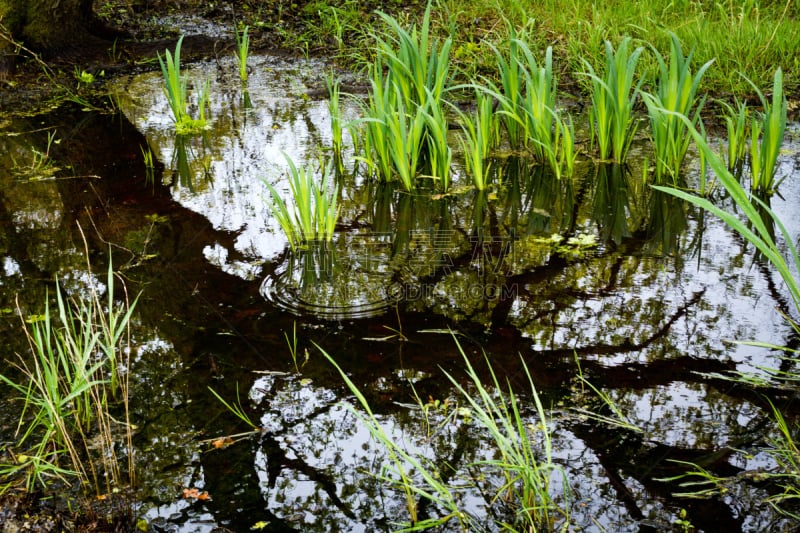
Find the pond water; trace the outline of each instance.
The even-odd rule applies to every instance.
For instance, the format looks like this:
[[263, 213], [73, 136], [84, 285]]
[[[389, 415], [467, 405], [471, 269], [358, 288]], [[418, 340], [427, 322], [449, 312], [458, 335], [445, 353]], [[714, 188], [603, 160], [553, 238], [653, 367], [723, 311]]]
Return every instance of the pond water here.
[[[450, 463], [464, 477], [466, 464], [493, 457], [484, 433], [467, 416], [434, 426], [464, 404], [442, 371], [465, 383], [462, 349], [488, 383], [484, 352], [497, 374], [514, 386], [536, 425], [523, 360], [549, 413], [554, 458], [567, 476], [553, 480], [555, 493], [565, 482], [571, 490], [570, 531], [662, 531], [671, 529], [683, 508], [696, 528], [706, 531], [779, 531], [792, 526], [761, 501], [776, 488], [749, 481], [744, 473], [774, 466], [760, 448], [768, 413], [765, 398], [712, 374], [785, 367], [777, 351], [734, 342], [755, 339], [781, 345], [795, 342], [781, 312], [790, 313], [790, 301], [776, 275], [753, 257], [752, 248], [716, 219], [643, 186], [636, 156], [629, 171], [579, 160], [575, 178], [558, 181], [523, 159], [510, 156], [494, 160], [495, 188], [478, 193], [458, 168], [452, 194], [408, 193], [372, 181], [350, 168], [341, 181], [339, 226], [331, 243], [292, 253], [266, 202], [268, 182], [286, 195], [286, 158], [318, 165], [332, 141], [327, 101], [319, 95], [329, 68], [324, 62], [253, 56], [247, 95], [237, 81], [232, 60], [195, 65], [187, 71], [191, 80], [211, 79], [211, 129], [188, 139], [177, 138], [156, 72], [113, 81], [122, 115], [114, 116], [63, 108], [47, 116], [4, 122], [0, 131], [0, 153], [4, 153], [0, 247], [4, 346], [8, 357], [26, 349], [17, 314], [39, 313], [56, 276], [73, 294], [106, 271], [109, 251], [132, 291], [143, 291], [133, 319], [132, 409], [135, 423], [136, 513], [155, 531], [251, 531], [382, 531], [407, 518], [403, 495], [374, 476], [389, 459], [348, 406], [356, 404], [340, 376], [315, 345], [329, 353], [364, 393], [387, 433], [438, 464]], [[681, 472], [674, 460], [703, 462], [712, 473], [741, 476], [724, 495], [706, 501], [677, 497], [678, 483], [663, 480]], [[777, 173], [786, 179], [771, 204], [795, 238], [800, 232], [796, 145], [792, 129]], [[640, 432], [611, 427], [578, 414], [572, 408], [598, 405], [580, 384], [579, 374], [606, 393]], [[210, 442], [248, 429], [212, 396], [209, 387], [231, 402], [239, 392], [243, 408], [263, 430], [217, 450]], [[56, 133], [51, 155], [61, 171], [34, 180], [18, 178], [20, 164], [47, 145], [47, 131]], [[464, 507], [479, 517], [504, 512], [500, 503], [488, 504], [479, 490], [463, 490]], [[12, 440], [17, 404], [4, 402], [0, 416], [4, 442]], [[449, 401], [449, 411], [423, 416], [414, 399]], [[358, 118], [357, 96], [344, 102], [345, 117]], [[185, 487], [208, 492], [210, 500], [183, 498]], [[142, 153], [150, 149], [159, 164], [146, 169]], [[297, 331], [296, 361], [287, 341]], [[84, 236], [95, 273], [87, 272]], [[697, 180], [697, 162], [689, 165], [690, 180]]]

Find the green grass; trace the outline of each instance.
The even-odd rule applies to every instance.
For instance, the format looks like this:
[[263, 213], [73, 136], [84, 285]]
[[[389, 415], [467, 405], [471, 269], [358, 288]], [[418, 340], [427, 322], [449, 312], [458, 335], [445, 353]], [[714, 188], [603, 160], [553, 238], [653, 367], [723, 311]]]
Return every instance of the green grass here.
[[202, 88], [198, 98], [199, 117], [195, 119], [191, 117], [188, 111], [188, 81], [185, 75], [181, 76], [181, 48], [183, 35], [178, 39], [173, 55], [169, 50], [165, 50], [165, 57], [157, 56], [162, 73], [163, 81], [163, 89], [173, 115], [176, 131], [180, 135], [189, 135], [201, 132], [208, 127], [205, 114], [209, 101], [209, 85], [208, 81], [201, 84]]
[[459, 114], [461, 127], [463, 134], [460, 140], [465, 163], [466, 172], [471, 176], [475, 187], [479, 190], [484, 190], [488, 185], [490, 175], [491, 163], [489, 159], [491, 148], [494, 143], [493, 139], [496, 134], [496, 123], [493, 119], [492, 102], [489, 96], [478, 92], [477, 97], [477, 107], [474, 113], [468, 114], [456, 108], [457, 113]]
[[736, 99], [732, 105], [725, 102], [720, 102], [723, 110], [723, 114], [722, 118], [726, 126], [727, 138], [727, 146], [725, 153], [728, 170], [732, 172], [737, 178], [741, 178], [746, 157], [747, 151], [747, 143], [749, 135], [749, 110], [746, 102]]
[[759, 117], [753, 118], [750, 131], [751, 132], [750, 149], [751, 190], [754, 194], [763, 195], [772, 195], [776, 190], [780, 182], [776, 182], [777, 161], [783, 141], [787, 118], [787, 103], [783, 91], [783, 76], [782, 71], [779, 67], [774, 74], [771, 102], [767, 100], [755, 84], [752, 85], [762, 103], [763, 111]]
[[337, 173], [340, 175], [344, 172], [343, 151], [343, 132], [345, 128], [342, 123], [341, 105], [340, 98], [340, 82], [331, 75], [325, 78], [328, 91], [328, 108], [331, 124], [332, 146], [332, 152], [334, 164]]
[[244, 83], [248, 81], [248, 67], [247, 62], [249, 54], [249, 48], [250, 42], [248, 33], [249, 31], [249, 26], [244, 26], [241, 32], [235, 29], [235, 34], [237, 47], [235, 52], [240, 80]]
[[631, 37], [625, 37], [620, 41], [615, 52], [611, 41], [605, 41], [605, 70], [602, 76], [598, 75], [589, 61], [585, 61], [586, 70], [584, 74], [591, 80], [591, 92], [592, 104], [590, 114], [590, 120], [601, 161], [625, 162], [637, 125], [633, 110], [643, 80], [635, 84], [635, 73], [638, 62], [644, 48], [638, 47], [631, 51]]
[[705, 62], [693, 75], [691, 65], [694, 49], [685, 57], [678, 37], [674, 33], [671, 37], [668, 61], [654, 48], [653, 53], [657, 61], [659, 69], [655, 90], [652, 94], [643, 92], [642, 96], [647, 106], [650, 118], [651, 135], [655, 149], [655, 182], [661, 184], [668, 178], [674, 183], [678, 182], [679, 175], [691, 141], [691, 137], [684, 123], [675, 113], [689, 117], [696, 128], [700, 121], [705, 98], [698, 95], [699, 85], [705, 73], [712, 65], [712, 61]]
[[332, 192], [329, 188], [329, 180], [333, 173], [332, 164], [321, 168], [322, 174], [320, 185], [316, 183], [313, 166], [297, 167], [291, 158], [284, 154], [289, 167], [289, 177], [288, 181], [292, 200], [287, 204], [273, 186], [265, 182], [270, 194], [268, 204], [273, 215], [277, 220], [288, 239], [291, 248], [295, 250], [313, 241], [331, 241], [339, 214], [338, 202], [339, 188], [338, 184]]
[[[28, 491], [48, 487], [55, 478], [68, 483], [74, 480], [93, 487], [97, 494], [107, 493], [124, 482], [116, 450], [120, 447], [117, 427], [123, 427], [124, 446], [132, 450], [128, 405], [128, 374], [121, 369], [129, 367], [129, 321], [136, 302], [120, 304], [114, 300], [114, 274], [109, 264], [107, 283], [108, 298], [104, 305], [97, 287], [91, 286], [89, 296], [71, 299], [66, 297], [56, 282], [56, 309], [52, 309], [46, 300], [43, 314], [23, 322], [23, 331], [29, 341], [30, 353], [19, 355], [15, 366], [23, 380], [0, 374], [0, 381], [13, 391], [22, 404], [13, 452], [16, 462], [0, 465], [0, 469], [9, 481], [4, 488], [10, 488], [18, 478]], [[128, 482], [134, 483], [133, 457], [128, 455]], [[123, 422], [118, 422], [111, 412], [121, 407]]]

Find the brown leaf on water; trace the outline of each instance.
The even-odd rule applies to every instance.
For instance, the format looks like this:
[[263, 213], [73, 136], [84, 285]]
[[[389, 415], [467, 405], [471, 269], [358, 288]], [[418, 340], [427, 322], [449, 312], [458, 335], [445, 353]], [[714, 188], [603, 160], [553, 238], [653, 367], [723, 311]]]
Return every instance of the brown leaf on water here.
[[216, 449], [222, 449], [234, 443], [234, 440], [230, 437], [226, 436], [215, 440], [211, 442], [212, 447]]
[[184, 488], [183, 491], [183, 499], [195, 499], [203, 501], [212, 499], [206, 490], [202, 492], [195, 488]]

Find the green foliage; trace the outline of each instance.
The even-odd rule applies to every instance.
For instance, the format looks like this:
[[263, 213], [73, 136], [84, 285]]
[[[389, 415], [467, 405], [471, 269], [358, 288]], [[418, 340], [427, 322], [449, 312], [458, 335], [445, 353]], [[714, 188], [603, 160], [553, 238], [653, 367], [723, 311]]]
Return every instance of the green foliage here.
[[[121, 425], [110, 413], [111, 401], [118, 396], [124, 408], [124, 420], [128, 417], [127, 374], [123, 375], [121, 368], [129, 365], [119, 360], [124, 353], [127, 358], [126, 332], [135, 303], [120, 305], [114, 301], [114, 274], [109, 264], [107, 285], [108, 297], [105, 309], [96, 287], [92, 286], [88, 297], [67, 299], [56, 282], [56, 315], [52, 311], [47, 300], [43, 314], [22, 325], [29, 342], [30, 354], [20, 355], [14, 365], [21, 374], [22, 381], [0, 374], [0, 381], [16, 393], [22, 404], [17, 431], [15, 463], [0, 465], [0, 471], [10, 480], [22, 476], [26, 490], [46, 488], [54, 477], [66, 482], [75, 477], [81, 483], [91, 482], [98, 493], [108, 492], [110, 483], [119, 484], [122, 480], [116, 453], [115, 425]], [[123, 423], [126, 429], [127, 447], [131, 445], [130, 425]], [[129, 455], [129, 476], [133, 477], [133, 462]]]
[[340, 81], [331, 75], [325, 78], [328, 91], [328, 107], [331, 123], [332, 145], [332, 150], [334, 165], [338, 174], [342, 174], [344, 170], [343, 155], [343, 130], [340, 99]]
[[333, 236], [339, 212], [337, 200], [340, 187], [336, 186], [333, 192], [329, 191], [328, 181], [333, 173], [331, 164], [322, 168], [322, 179], [318, 186], [314, 180], [314, 171], [311, 166], [298, 168], [289, 156], [284, 154], [290, 169], [289, 184], [292, 200], [291, 205], [287, 205], [273, 186], [265, 182], [270, 193], [269, 208], [288, 238], [290, 246], [294, 250], [311, 241], [330, 241]]
[[776, 183], [777, 160], [783, 140], [787, 119], [787, 103], [783, 91], [783, 76], [781, 68], [778, 68], [774, 75], [771, 104], [755, 84], [750, 82], [762, 102], [763, 110], [761, 116], [753, 119], [751, 127], [750, 157], [751, 183], [751, 190], [754, 194], [769, 195], [773, 194], [780, 182]]
[[642, 80], [634, 87], [634, 78], [636, 67], [643, 49], [641, 46], [630, 52], [631, 37], [624, 37], [615, 52], [610, 41], [605, 41], [605, 69], [604, 78], [597, 75], [590, 63], [585, 61], [586, 73], [591, 81], [592, 107], [590, 113], [590, 119], [598, 146], [600, 159], [620, 163], [624, 162], [637, 127], [633, 114], [633, 108], [641, 86]]
[[701, 122], [701, 112], [706, 99], [697, 97], [698, 87], [706, 71], [714, 61], [707, 61], [693, 76], [691, 68], [691, 63], [694, 49], [685, 57], [677, 35], [672, 34], [668, 66], [663, 56], [653, 47], [653, 52], [658, 62], [659, 72], [654, 94], [642, 92], [650, 116], [651, 133], [655, 149], [655, 182], [661, 184], [668, 177], [676, 183], [690, 143], [691, 137], [684, 123], [675, 113], [689, 117], [696, 128]]
[[220, 396], [215, 390], [210, 387], [207, 388], [217, 400], [231, 413], [237, 418], [249, 426], [252, 430], [256, 431], [261, 430], [248, 416], [241, 405], [241, 401], [239, 395], [238, 382], [236, 388], [236, 399], [235, 403], [230, 403]]
[[[507, 382], [502, 384], [486, 358], [492, 382], [485, 385], [458, 344], [469, 379], [469, 390], [452, 374], [444, 373], [468, 407], [459, 409], [469, 414], [466, 418], [479, 430], [483, 432], [496, 453], [495, 458], [468, 464], [466, 470], [479, 469], [486, 480], [496, 473], [502, 481], [498, 486], [491, 487], [486, 495], [490, 504], [502, 501], [514, 510], [514, 517], [509, 523], [496, 516], [496, 526], [509, 531], [551, 531], [568, 522], [567, 512], [552, 493], [551, 481], [555, 473], [562, 477], [562, 497], [569, 499], [569, 485], [562, 468], [553, 462], [549, 421], [527, 366], [522, 362], [527, 377], [537, 423], [530, 422], [520, 400]], [[320, 348], [323, 354], [337, 369], [362, 409], [350, 408], [388, 454], [391, 462], [378, 477], [384, 481], [401, 489], [406, 499], [409, 521], [401, 531], [420, 531], [456, 520], [463, 531], [481, 528], [476, 517], [462, 507], [458, 492], [464, 488], [445, 483], [442, 475], [422, 456], [408, 452], [405, 446], [395, 441], [386, 432], [364, 396], [329, 354]], [[441, 510], [441, 515], [422, 520], [419, 516], [417, 499], [426, 500]], [[427, 413], [426, 406], [417, 398], [421, 412]]]
[[165, 50], [165, 58], [158, 54], [158, 60], [161, 68], [164, 84], [163, 88], [173, 115], [176, 131], [180, 135], [187, 135], [197, 133], [208, 128], [205, 112], [209, 102], [209, 81], [204, 82], [198, 99], [199, 119], [193, 119], [188, 112], [188, 84], [186, 76], [181, 76], [181, 59], [180, 55], [183, 35], [178, 39], [173, 56], [169, 50]]
[[249, 29], [249, 26], [244, 26], [241, 32], [237, 30], [235, 32], [237, 46], [236, 53], [239, 77], [242, 82], [247, 82], [248, 76], [248, 68], [247, 63], [249, 52], [249, 48], [250, 42], [248, 33]]
[[490, 174], [490, 163], [488, 159], [491, 148], [495, 142], [497, 122], [493, 119], [492, 101], [488, 95], [478, 91], [476, 95], [477, 105], [475, 112], [469, 115], [456, 108], [461, 120], [461, 127], [463, 134], [460, 140], [465, 161], [466, 170], [472, 177], [474, 185], [480, 191], [487, 187]]
[[447, 141], [448, 124], [443, 99], [450, 83], [450, 55], [451, 40], [447, 39], [440, 45], [430, 34], [430, 4], [419, 28], [404, 29], [397, 20], [384, 13], [379, 13], [389, 30], [372, 36], [377, 48], [376, 58], [370, 68], [372, 89], [365, 110], [366, 134], [364, 160], [370, 169], [376, 172], [381, 180], [390, 181], [397, 177], [406, 190], [414, 190], [417, 176], [425, 173], [437, 179], [445, 190], [449, 184], [451, 150]]
[[727, 148], [726, 153], [727, 167], [736, 177], [741, 177], [743, 167], [746, 157], [748, 135], [749, 115], [749, 111], [746, 102], [742, 101], [736, 100], [733, 106], [725, 102], [721, 102], [724, 112], [723, 119], [726, 125], [727, 137]]

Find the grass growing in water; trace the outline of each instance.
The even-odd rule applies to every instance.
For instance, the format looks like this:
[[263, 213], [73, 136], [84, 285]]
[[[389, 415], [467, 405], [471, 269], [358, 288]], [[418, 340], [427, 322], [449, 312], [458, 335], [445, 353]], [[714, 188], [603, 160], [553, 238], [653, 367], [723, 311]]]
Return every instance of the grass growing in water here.
[[751, 190], [754, 194], [769, 195], [773, 194], [780, 182], [775, 182], [777, 160], [783, 140], [787, 119], [787, 103], [783, 91], [783, 75], [780, 67], [774, 73], [772, 96], [773, 101], [769, 102], [755, 84], [750, 83], [762, 102], [763, 112], [759, 118], [754, 118], [751, 127], [750, 158], [751, 180]]
[[649, 111], [652, 138], [655, 148], [655, 182], [661, 184], [669, 176], [675, 184], [690, 144], [691, 137], [684, 123], [675, 113], [690, 117], [693, 125], [697, 127], [701, 120], [701, 112], [706, 99], [697, 97], [698, 87], [706, 71], [714, 61], [707, 61], [693, 76], [691, 66], [694, 49], [685, 57], [678, 36], [672, 34], [668, 65], [658, 50], [653, 48], [659, 69], [655, 92], [652, 94], [643, 92], [642, 95]]
[[328, 181], [333, 173], [331, 164], [322, 168], [322, 179], [318, 186], [314, 179], [314, 171], [311, 166], [298, 168], [289, 156], [284, 154], [289, 166], [289, 185], [292, 198], [291, 204], [287, 204], [273, 186], [265, 182], [270, 193], [269, 208], [288, 238], [290, 246], [294, 250], [311, 241], [330, 241], [333, 236], [339, 212], [337, 199], [339, 192], [339, 184], [333, 192], [329, 191]]
[[[487, 479], [496, 474], [502, 480], [501, 484], [490, 488], [491, 494], [486, 495], [491, 506], [502, 501], [513, 509], [513, 516], [509, 522], [495, 515], [496, 527], [512, 531], [551, 531], [568, 522], [568, 513], [552, 493], [551, 481], [554, 475], [562, 477], [563, 497], [569, 500], [568, 485], [563, 469], [553, 462], [551, 437], [548, 427], [548, 418], [527, 367], [523, 364], [530, 389], [530, 398], [533, 402], [536, 422], [532, 423], [509, 383], [502, 384], [487, 361], [492, 382], [485, 386], [458, 343], [471, 389], [464, 388], [452, 374], [444, 373], [468, 407], [469, 417], [478, 430], [483, 432], [496, 452], [495, 458], [468, 464], [465, 471], [478, 468]], [[443, 481], [441, 473], [423, 457], [407, 451], [406, 447], [393, 440], [386, 432], [364, 396], [346, 374], [326, 352], [320, 348], [323, 354], [337, 369], [363, 411], [351, 407], [352, 411], [367, 428], [375, 439], [387, 452], [392, 463], [379, 477], [385, 481], [400, 488], [406, 499], [409, 518], [402, 531], [418, 531], [456, 520], [463, 530], [481, 529], [480, 519], [470, 510], [462, 509], [458, 495], [459, 488]], [[416, 513], [424, 500], [440, 509], [440, 516], [422, 519]], [[425, 408], [417, 398], [423, 413]]]
[[724, 110], [723, 119], [726, 125], [727, 139], [726, 161], [728, 170], [732, 172], [736, 177], [741, 178], [744, 163], [746, 158], [749, 120], [749, 111], [746, 102], [737, 100], [731, 105], [723, 101], [721, 104]]
[[[792, 236], [778, 217], [755, 193], [749, 195], [719, 156], [712, 151], [701, 134], [694, 129], [687, 118], [680, 117], [686, 124], [704, 156], [733, 201], [737, 210], [744, 215], [744, 221], [734, 212], [730, 212], [714, 205], [708, 200], [677, 189], [661, 187], [656, 188], [685, 200], [716, 215], [757, 249], [758, 253], [778, 272], [790, 293], [794, 310], [800, 310], [800, 281], [794, 276], [800, 269], [800, 257]], [[780, 412], [772, 405], [772, 414], [779, 436], [770, 440], [770, 454], [778, 466], [778, 471], [764, 474], [782, 485], [784, 493], [767, 499], [780, 511], [796, 519], [800, 517], [779, 505], [800, 498], [800, 492], [797, 488], [800, 484], [800, 449], [797, 444], [795, 428], [790, 428]], [[704, 482], [718, 484], [721, 480], [713, 476], [706, 476], [702, 469], [698, 468], [688, 475], [700, 475]], [[788, 252], [783, 252], [776, 242], [772, 225], [778, 228]], [[789, 319], [796, 332], [800, 331], [796, 323]], [[793, 380], [800, 376], [792, 375]], [[795, 351], [778, 347], [791, 352]]]
[[244, 26], [241, 32], [237, 30], [235, 32], [237, 46], [235, 55], [237, 59], [238, 71], [241, 82], [247, 82], [248, 76], [248, 67], [247, 63], [249, 52], [249, 46], [250, 42], [248, 33], [249, 29], [249, 26]]
[[615, 52], [610, 41], [605, 41], [605, 72], [602, 78], [596, 74], [591, 64], [585, 61], [586, 74], [591, 80], [592, 107], [590, 113], [590, 121], [597, 144], [600, 159], [621, 163], [625, 161], [633, 137], [638, 127], [633, 115], [633, 108], [641, 86], [642, 80], [634, 87], [634, 75], [639, 58], [644, 49], [639, 47], [630, 52], [631, 37], [624, 37]]
[[[55, 315], [46, 301], [43, 315], [22, 324], [30, 346], [30, 356], [19, 354], [15, 366], [25, 380], [18, 381], [6, 375], [0, 375], [0, 380], [16, 392], [23, 404], [17, 432], [15, 463], [0, 465], [0, 471], [10, 482], [2, 488], [8, 489], [16, 478], [22, 478], [27, 491], [48, 487], [54, 478], [68, 483], [73, 477], [82, 484], [90, 482], [98, 494], [111, 492], [111, 485], [119, 486], [123, 481], [117, 454], [116, 426], [125, 426], [125, 444], [128, 449], [128, 481], [133, 483], [134, 472], [128, 406], [128, 374], [120, 369], [129, 367], [127, 334], [129, 321], [136, 302], [121, 304], [114, 301], [114, 274], [109, 264], [107, 286], [108, 298], [104, 306], [99, 293], [101, 289], [92, 284], [88, 297], [68, 298], [56, 282], [56, 311]], [[124, 422], [120, 423], [112, 414], [117, 399], [121, 405]]]
[[163, 88], [173, 115], [177, 134], [192, 134], [197, 133], [207, 128], [205, 113], [209, 100], [208, 81], [204, 82], [198, 101], [198, 106], [200, 115], [198, 119], [193, 119], [188, 112], [188, 84], [186, 76], [181, 76], [181, 48], [183, 35], [177, 40], [174, 55], [166, 49], [164, 59], [158, 53], [158, 60], [161, 68], [164, 84]]

